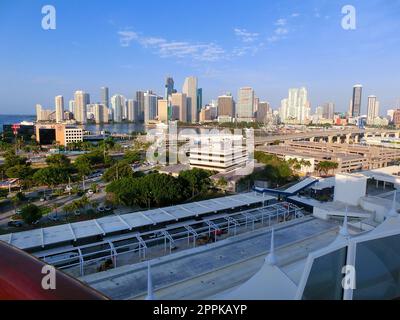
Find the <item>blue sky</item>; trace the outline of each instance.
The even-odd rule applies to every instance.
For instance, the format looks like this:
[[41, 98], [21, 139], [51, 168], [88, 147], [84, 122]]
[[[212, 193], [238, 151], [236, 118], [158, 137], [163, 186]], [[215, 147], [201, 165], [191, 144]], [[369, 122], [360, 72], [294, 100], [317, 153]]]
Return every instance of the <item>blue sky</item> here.
[[[206, 102], [225, 92], [232, 92], [235, 97], [240, 86], [252, 86], [260, 99], [269, 101], [276, 109], [290, 87], [307, 86], [313, 109], [326, 101], [335, 101], [338, 111], [346, 111], [352, 92], [352, 85], [360, 83], [364, 85], [363, 113], [366, 113], [366, 96], [372, 94], [377, 95], [383, 109], [396, 106], [400, 98], [400, 0], [348, 0], [344, 1], [326, 0], [285, 0], [281, 1], [243, 0], [148, 0], [124, 1], [66, 0], [62, 1], [0, 0], [0, 113], [34, 113], [34, 104], [39, 103], [46, 107], [53, 107], [55, 95], [63, 94], [68, 102], [75, 90], [81, 89], [91, 93], [92, 100], [99, 101], [100, 86], [109, 86], [111, 94], [120, 93], [132, 98], [136, 90], [151, 89], [162, 95], [165, 76], [172, 75], [179, 91], [186, 76], [197, 75]], [[57, 29], [46, 31], [41, 28], [41, 7], [47, 4], [54, 5], [57, 11]], [[341, 27], [342, 6], [352, 4], [357, 9], [357, 30], [347, 31]]]

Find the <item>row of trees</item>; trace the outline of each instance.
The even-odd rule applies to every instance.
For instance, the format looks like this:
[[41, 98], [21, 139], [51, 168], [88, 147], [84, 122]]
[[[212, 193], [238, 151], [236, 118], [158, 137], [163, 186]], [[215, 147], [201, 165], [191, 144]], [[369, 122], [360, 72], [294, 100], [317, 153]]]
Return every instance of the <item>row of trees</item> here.
[[136, 177], [124, 177], [110, 183], [106, 188], [109, 200], [113, 202], [129, 206], [151, 207], [154, 206], [158, 207], [163, 206], [180, 203], [207, 191], [212, 184], [210, 178], [212, 172], [196, 168], [191, 170], [182, 171], [178, 177], [174, 177], [169, 175], [156, 173], [151, 173], [144, 176]]

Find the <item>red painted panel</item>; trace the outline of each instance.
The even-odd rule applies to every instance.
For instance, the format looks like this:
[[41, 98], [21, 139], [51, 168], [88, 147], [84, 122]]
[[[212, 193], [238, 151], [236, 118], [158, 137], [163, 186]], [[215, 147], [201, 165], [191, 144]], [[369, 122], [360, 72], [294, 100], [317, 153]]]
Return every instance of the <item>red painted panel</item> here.
[[56, 269], [56, 288], [53, 290], [46, 290], [42, 288], [42, 279], [46, 274], [42, 274], [42, 269], [46, 264], [25, 252], [0, 241], [0, 300], [104, 300], [108, 298], [105, 296], [75, 279]]

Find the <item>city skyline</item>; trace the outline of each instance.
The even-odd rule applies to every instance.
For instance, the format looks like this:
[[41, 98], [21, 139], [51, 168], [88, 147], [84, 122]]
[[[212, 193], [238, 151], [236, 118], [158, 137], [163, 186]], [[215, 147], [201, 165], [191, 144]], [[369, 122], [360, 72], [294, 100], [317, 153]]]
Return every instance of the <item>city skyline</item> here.
[[[169, 75], [176, 79], [175, 88], [182, 88], [184, 79], [188, 75], [196, 76], [203, 91], [204, 104], [227, 92], [236, 92], [242, 87], [252, 87], [260, 99], [269, 101], [272, 108], [277, 109], [290, 88], [307, 87], [312, 109], [328, 101], [335, 102], [337, 111], [346, 112], [352, 95], [351, 88], [355, 83], [363, 83], [364, 100], [361, 110], [366, 113], [366, 97], [373, 94], [380, 98], [382, 113], [399, 105], [398, 85], [400, 76], [392, 71], [400, 68], [396, 53], [400, 47], [398, 39], [400, 3], [382, 5], [382, 1], [353, 1], [357, 12], [357, 29], [349, 31], [341, 27], [343, 1], [311, 1], [304, 4], [294, 4], [288, 1], [276, 3], [251, 2], [247, 5], [225, 1], [203, 1], [201, 12], [207, 13], [207, 20], [200, 14], [191, 18], [189, 29], [185, 19], [170, 25], [167, 20], [178, 15], [176, 8], [190, 9], [194, 4], [178, 1], [172, 6], [154, 0], [148, 4], [119, 1], [112, 7], [102, 3], [86, 2], [52, 2], [57, 11], [57, 30], [44, 31], [41, 27], [41, 2], [24, 3], [22, 7], [11, 1], [2, 3], [5, 11], [16, 14], [0, 15], [3, 26], [0, 31], [2, 37], [8, 39], [7, 48], [0, 53], [0, 66], [4, 72], [0, 82], [1, 109], [4, 114], [29, 113], [38, 101], [45, 106], [51, 105], [55, 95], [62, 95], [67, 102], [78, 88], [95, 95], [94, 100], [101, 101], [98, 87], [107, 86], [112, 93], [120, 93], [131, 99], [138, 90], [151, 90], [163, 96], [165, 77]], [[155, 8], [151, 22], [141, 14], [149, 6]], [[231, 18], [219, 17], [222, 10]], [[21, 37], [29, 31], [30, 38]], [[243, 15], [254, 17], [243, 20]], [[14, 17], [24, 16], [23, 20]]]

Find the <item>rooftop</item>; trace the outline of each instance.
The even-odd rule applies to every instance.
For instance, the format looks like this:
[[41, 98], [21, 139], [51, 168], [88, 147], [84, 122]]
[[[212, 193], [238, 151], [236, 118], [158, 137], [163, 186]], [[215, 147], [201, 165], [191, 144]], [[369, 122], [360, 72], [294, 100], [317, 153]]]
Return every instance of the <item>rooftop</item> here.
[[0, 240], [7, 242], [21, 249], [29, 249], [71, 241], [76, 241], [81, 238], [85, 238], [93, 236], [104, 236], [110, 233], [159, 224], [211, 213], [243, 206], [247, 206], [258, 203], [274, 199], [274, 197], [260, 195], [253, 192], [230, 196], [179, 205], [120, 215], [114, 215], [96, 219], [68, 224], [3, 235], [0, 236]]

